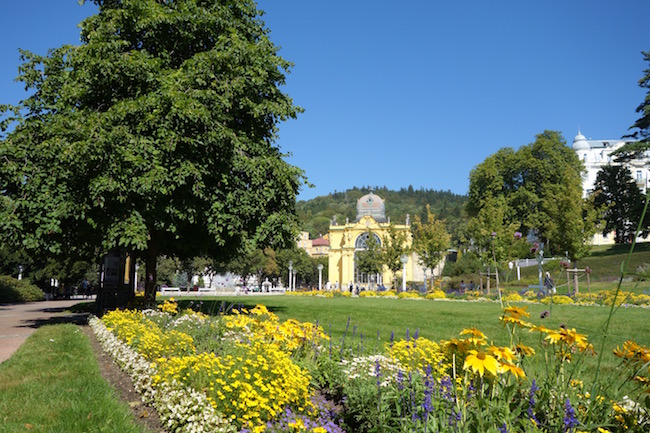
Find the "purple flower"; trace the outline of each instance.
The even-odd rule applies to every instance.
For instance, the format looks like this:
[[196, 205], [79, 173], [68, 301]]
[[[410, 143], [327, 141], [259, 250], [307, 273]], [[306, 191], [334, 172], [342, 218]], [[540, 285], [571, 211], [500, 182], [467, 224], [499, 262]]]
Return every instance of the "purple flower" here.
[[493, 238], [496, 238], [497, 237], [497, 233], [496, 232], [492, 232], [492, 234], [491, 234]]
[[453, 401], [452, 388], [452, 380], [450, 376], [448, 375], [444, 375], [446, 376], [443, 376], [440, 382], [440, 394], [441, 392], [443, 398], [448, 401]]
[[517, 230], [514, 234], [514, 237], [517, 239], [521, 239], [522, 237], [522, 233], [518, 231]]
[[381, 385], [381, 366], [379, 360], [380, 359], [376, 359], [375, 364], [375, 376], [377, 379], [377, 386], [380, 387]]
[[572, 432], [579, 423], [575, 415], [575, 411], [571, 405], [570, 401], [567, 397], [565, 404], [564, 427], [564, 432]]
[[532, 420], [537, 424], [539, 424], [539, 420], [536, 417], [534, 413], [533, 408], [535, 405], [535, 394], [539, 389], [536, 384], [536, 380], [532, 380], [531, 388], [529, 394], [529, 406], [527, 411], [528, 417]]
[[462, 417], [462, 415], [461, 411], [456, 412], [456, 408], [452, 408], [451, 414], [449, 417], [449, 425], [455, 427], [457, 423], [461, 421]]
[[499, 432], [502, 433], [508, 433], [508, 431], [506, 423], [504, 422], [502, 426], [500, 427], [499, 428]]
[[403, 373], [401, 369], [398, 370], [396, 381], [397, 379], [398, 390], [402, 391], [404, 388], [404, 377]]

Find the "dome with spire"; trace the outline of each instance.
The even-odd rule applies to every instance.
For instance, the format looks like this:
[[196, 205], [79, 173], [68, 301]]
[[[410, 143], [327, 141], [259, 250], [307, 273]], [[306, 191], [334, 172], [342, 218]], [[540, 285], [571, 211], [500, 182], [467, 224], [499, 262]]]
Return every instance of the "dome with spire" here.
[[371, 192], [359, 198], [357, 202], [357, 215], [356, 219], [357, 223], [363, 216], [370, 216], [378, 222], [386, 222], [385, 209], [385, 205], [383, 199]]
[[577, 132], [579, 133], [575, 136], [572, 147], [574, 151], [589, 150], [590, 146], [586, 139], [587, 138], [583, 135], [582, 135], [580, 131]]

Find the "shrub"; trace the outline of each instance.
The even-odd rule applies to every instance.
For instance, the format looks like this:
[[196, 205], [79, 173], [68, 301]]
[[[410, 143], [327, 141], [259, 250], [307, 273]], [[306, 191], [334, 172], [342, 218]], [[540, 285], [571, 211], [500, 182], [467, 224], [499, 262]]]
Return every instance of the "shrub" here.
[[446, 293], [441, 290], [434, 290], [426, 295], [426, 299], [445, 299], [446, 297]]
[[408, 298], [411, 299], [415, 299], [420, 298], [419, 293], [414, 291], [411, 291], [407, 292], [401, 292], [396, 296], [400, 299]]
[[523, 300], [522, 296], [517, 293], [511, 293], [503, 298], [503, 301], [506, 302], [518, 302], [523, 301]]
[[44, 294], [40, 289], [24, 280], [18, 280], [10, 276], [0, 276], [0, 303], [15, 303], [41, 301], [44, 300]]
[[387, 290], [389, 291], [379, 292], [379, 296], [384, 297], [395, 297], [397, 296], [397, 292], [394, 290]]
[[551, 299], [554, 304], [573, 304], [574, 302], [570, 297], [563, 295], [555, 295], [551, 297], [549, 296], [548, 296], [542, 299], [541, 298], [541, 303], [546, 304], [547, 304], [551, 303]]
[[377, 293], [372, 291], [364, 291], [366, 290], [362, 291], [359, 294], [360, 297], [376, 297], [377, 295]]

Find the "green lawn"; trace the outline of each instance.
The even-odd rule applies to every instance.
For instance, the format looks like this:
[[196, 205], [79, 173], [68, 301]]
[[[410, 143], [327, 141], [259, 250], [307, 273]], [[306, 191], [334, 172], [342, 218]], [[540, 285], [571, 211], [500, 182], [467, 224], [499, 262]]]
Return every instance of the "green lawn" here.
[[39, 328], [19, 349], [11, 358], [0, 365], [0, 432], [64, 432], [68, 433], [95, 432], [147, 432], [136, 424], [127, 405], [119, 401], [115, 390], [105, 382], [101, 375], [89, 341], [80, 327], [72, 325], [53, 325]]

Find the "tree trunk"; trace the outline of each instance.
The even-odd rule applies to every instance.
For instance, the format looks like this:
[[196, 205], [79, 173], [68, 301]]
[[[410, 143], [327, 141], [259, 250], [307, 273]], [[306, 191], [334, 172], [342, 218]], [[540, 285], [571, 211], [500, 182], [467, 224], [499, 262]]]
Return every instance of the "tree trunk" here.
[[145, 288], [145, 296], [144, 303], [146, 308], [155, 308], [156, 302], [156, 292], [157, 270], [157, 258], [159, 254], [158, 238], [152, 233], [149, 241], [147, 250], [145, 254], [145, 265], [146, 269]]

